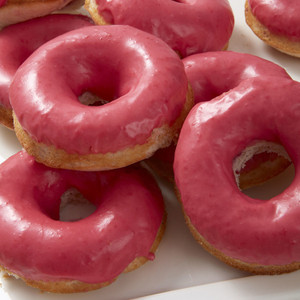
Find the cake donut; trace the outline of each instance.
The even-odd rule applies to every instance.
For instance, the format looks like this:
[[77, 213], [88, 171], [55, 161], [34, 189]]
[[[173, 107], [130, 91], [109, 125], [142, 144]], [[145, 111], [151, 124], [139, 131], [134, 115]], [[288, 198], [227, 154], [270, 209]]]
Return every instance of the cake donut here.
[[299, 19], [300, 9], [300, 4], [298, 0], [278, 0], [274, 1], [252, 0], [247, 0], [245, 7], [245, 15], [247, 24], [258, 37], [270, 46], [282, 52], [293, 56], [300, 57], [300, 23]]
[[[22, 279], [29, 285], [45, 291], [61, 293], [83, 292], [103, 287], [114, 281], [121, 273], [133, 270], [140, 266], [148, 260], [154, 260], [154, 253], [162, 237], [165, 225], [164, 205], [161, 193], [154, 179], [143, 169], [136, 166], [111, 171], [95, 172], [87, 172], [53, 169], [38, 163], [23, 150], [6, 160], [0, 167], [1, 188], [0, 193], [0, 236], [0, 265], [4, 272]], [[59, 214], [60, 196], [70, 188], [75, 188], [97, 207], [96, 211], [86, 218], [72, 222], [64, 222], [59, 220]]]
[[[263, 77], [268, 76], [284, 78], [291, 78], [284, 69], [273, 63], [253, 55], [227, 51], [219, 51], [192, 55], [183, 59], [186, 73], [193, 90], [195, 103], [209, 101], [225, 92], [236, 88], [246, 80], [256, 77]], [[262, 183], [283, 171], [291, 162], [284, 150], [279, 145], [263, 144], [261, 143], [248, 149], [247, 155], [252, 157], [245, 164], [239, 159], [238, 175], [239, 187], [243, 189]], [[159, 149], [147, 162], [151, 167], [163, 176], [172, 181], [174, 180], [173, 171], [174, 154], [176, 145], [172, 144], [169, 148]]]
[[114, 24], [129, 25], [153, 34], [164, 40], [168, 45], [183, 57], [196, 53], [202, 52], [222, 50], [226, 48], [234, 26], [234, 17], [230, 6], [228, 0], [181, 0], [177, 1], [161, 0], [148, 0], [145, 4], [145, 1], [133, 0], [85, 0], [85, 7], [89, 12], [95, 22], [100, 25], [107, 24]]
[[[187, 223], [196, 240], [208, 251], [226, 263], [234, 267], [257, 274], [277, 274], [294, 271], [300, 268], [300, 238], [298, 222], [300, 214], [299, 201], [300, 180], [298, 170], [298, 165], [300, 157], [300, 143], [295, 137], [300, 128], [299, 117], [300, 112], [299, 107], [300, 83], [287, 78], [266, 76], [247, 79], [238, 86], [211, 101], [200, 103], [194, 106], [183, 125], [175, 152], [174, 165], [175, 180]], [[284, 192], [266, 201], [251, 198], [240, 192], [235, 180], [234, 160], [239, 157], [246, 147], [251, 146], [258, 141], [266, 141], [270, 143], [281, 143], [295, 164], [296, 174], [293, 182]]]
[[[67, 33], [43, 45], [18, 69], [10, 88], [10, 99], [14, 112], [15, 131], [19, 140], [25, 149], [39, 161], [51, 167], [82, 170], [101, 170], [118, 168], [134, 163], [150, 156], [159, 148], [168, 146], [181, 127], [184, 119], [193, 104], [193, 99], [181, 60], [163, 41], [154, 36], [129, 26], [117, 25], [113, 26], [90, 26]], [[97, 106], [84, 105], [77, 99], [88, 92], [109, 103]]]
[[72, 0], [38, 0], [0, 0], [0, 28], [8, 25], [28, 20], [34, 18], [47, 15], [54, 11], [62, 8], [72, 1]]
[[12, 110], [9, 99], [9, 87], [16, 72], [19, 67], [38, 47], [57, 36], [69, 31], [82, 27], [92, 25], [92, 21], [88, 17], [77, 15], [72, 15], [59, 14], [55, 15], [50, 15], [43, 17], [37, 18], [27, 21], [9, 26], [0, 31], [0, 105], [0, 122], [7, 127], [13, 129], [13, 123]]

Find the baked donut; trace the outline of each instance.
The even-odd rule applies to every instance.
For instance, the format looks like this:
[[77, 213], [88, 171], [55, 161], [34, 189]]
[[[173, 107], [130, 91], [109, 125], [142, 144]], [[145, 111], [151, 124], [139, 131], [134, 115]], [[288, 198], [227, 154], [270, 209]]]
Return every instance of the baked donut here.
[[146, 1], [132, 0], [85, 0], [85, 7], [89, 12], [95, 23], [100, 25], [107, 24], [113, 24], [130, 25], [155, 35], [162, 39], [173, 49], [183, 57], [196, 53], [202, 52], [222, 50], [226, 48], [234, 26], [234, 17], [230, 6], [228, 0], [181, 0], [177, 1], [161, 0], [150, 0]]
[[[0, 167], [0, 180], [1, 184], [0, 197], [1, 202], [0, 207], [0, 267], [7, 273], [21, 278], [29, 285], [45, 291], [61, 293], [83, 292], [103, 287], [114, 281], [122, 272], [126, 272], [136, 269], [148, 260], [153, 260], [155, 251], [162, 237], [165, 225], [164, 205], [161, 193], [154, 179], [143, 169], [136, 166], [111, 171], [97, 172], [86, 172], [52, 169], [38, 163], [23, 150], [4, 162]], [[73, 222], [64, 222], [59, 220], [59, 214], [60, 196], [70, 188], [75, 188], [97, 207], [96, 211], [86, 218]]]
[[[298, 165], [300, 157], [300, 144], [295, 137], [299, 131], [299, 106], [300, 84], [288, 78], [267, 76], [246, 79], [238, 86], [211, 101], [200, 103], [194, 106], [183, 125], [175, 152], [174, 165], [175, 180], [187, 223], [196, 240], [207, 250], [221, 260], [234, 267], [257, 274], [277, 274], [294, 271], [300, 268], [300, 238], [298, 222], [300, 214], [299, 201], [299, 182]], [[293, 183], [282, 193], [266, 201], [251, 198], [242, 193], [237, 186], [233, 169], [233, 162], [240, 156], [244, 149], [257, 143], [257, 141], [266, 141], [270, 143], [282, 144], [291, 158], [295, 165], [296, 173]]]
[[41, 45], [57, 36], [69, 31], [82, 27], [92, 25], [92, 21], [88, 17], [77, 15], [72, 15], [59, 14], [55, 15], [49, 15], [9, 26], [0, 31], [0, 105], [0, 123], [13, 130], [13, 123], [12, 110], [9, 99], [9, 87], [16, 72], [20, 65]]
[[[183, 59], [186, 73], [193, 90], [195, 103], [208, 101], [232, 89], [236, 88], [244, 81], [250, 78], [268, 76], [284, 78], [290, 78], [284, 69], [273, 63], [253, 55], [227, 51], [197, 54]], [[239, 176], [237, 178], [240, 189], [245, 189], [262, 183], [278, 174], [291, 164], [290, 160], [281, 146], [268, 144], [260, 145], [248, 149], [247, 154], [252, 159], [248, 159], [245, 164], [243, 159], [237, 160], [239, 167], [236, 167]], [[177, 145], [173, 144], [170, 147], [158, 150], [147, 162], [155, 171], [173, 181], [173, 170], [174, 152]]]
[[278, 0], [274, 1], [252, 0], [246, 0], [245, 11], [246, 22], [255, 34], [262, 40], [270, 46], [280, 51], [289, 55], [300, 57], [300, 23], [299, 19], [300, 11], [300, 4], [298, 0]]
[[[188, 87], [188, 83], [183, 65], [176, 53], [157, 37], [128, 26], [116, 25], [114, 26], [92, 26], [73, 31], [50, 41], [41, 47], [18, 69], [10, 88], [10, 98], [14, 113], [16, 135], [25, 149], [39, 161], [51, 167], [82, 170], [102, 170], [123, 167], [151, 156], [158, 148], [168, 146], [179, 130], [187, 113], [193, 104], [192, 94]], [[99, 106], [90, 106], [82, 104], [78, 99], [82, 94], [90, 92], [109, 102]]]
[[0, 0], [0, 28], [8, 25], [28, 20], [34, 18], [42, 16], [47, 15], [54, 11], [62, 8], [72, 1], [72, 0], [28, 0]]

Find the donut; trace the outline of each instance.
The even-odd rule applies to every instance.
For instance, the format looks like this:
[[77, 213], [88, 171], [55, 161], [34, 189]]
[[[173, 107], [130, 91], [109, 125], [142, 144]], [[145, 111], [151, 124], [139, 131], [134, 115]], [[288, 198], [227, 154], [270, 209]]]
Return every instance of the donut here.
[[[195, 239], [207, 250], [221, 260], [234, 267], [256, 274], [279, 274], [296, 270], [300, 268], [300, 245], [298, 220], [300, 215], [299, 204], [299, 181], [298, 166], [300, 155], [300, 144], [295, 137], [300, 128], [299, 117], [299, 106], [300, 84], [292, 79], [281, 77], [263, 76], [244, 80], [241, 84], [211, 101], [200, 103], [194, 106], [183, 125], [175, 152], [174, 165], [174, 171], [178, 197], [181, 201], [187, 223]], [[296, 174], [293, 182], [284, 192], [266, 201], [248, 197], [240, 191], [236, 183], [233, 164], [237, 157], [241, 156], [245, 148], [254, 146], [259, 140], [282, 145], [295, 165]]]
[[300, 9], [300, 3], [296, 0], [278, 0], [274, 1], [252, 0], [246, 0], [245, 11], [246, 22], [255, 34], [268, 45], [282, 52], [295, 57], [300, 57], [300, 23], [299, 19]]
[[38, 0], [0, 0], [0, 28], [8, 25], [16, 23], [21, 22], [34, 18], [47, 15], [54, 11], [62, 8], [72, 1], [72, 0]]
[[[196, 54], [183, 59], [186, 73], [193, 90], [195, 103], [210, 101], [221, 94], [237, 87], [244, 81], [254, 77], [272, 76], [275, 77], [290, 78], [284, 69], [273, 63], [253, 55], [240, 53], [229, 51], [217, 51], [215, 52]], [[245, 189], [260, 184], [277, 175], [289, 166], [291, 162], [287, 155], [282, 147], [272, 144], [259, 144], [248, 149], [243, 156], [247, 155], [250, 159], [244, 164], [245, 159], [238, 159], [236, 169], [238, 173], [237, 180], [241, 189]], [[170, 147], [158, 150], [146, 163], [162, 176], [174, 182], [173, 166], [176, 143], [173, 143]]]
[[88, 17], [77, 15], [56, 14], [58, 15], [50, 15], [43, 17], [37, 18], [27, 21], [9, 26], [0, 31], [0, 49], [2, 50], [0, 53], [0, 123], [13, 130], [13, 123], [12, 110], [9, 99], [9, 87], [16, 72], [20, 65], [41, 45], [57, 36], [69, 31], [86, 26], [91, 26], [92, 22]]
[[[81, 170], [104, 170], [127, 166], [150, 156], [159, 148], [168, 146], [181, 127], [184, 119], [193, 104], [193, 100], [182, 62], [176, 53], [161, 40], [154, 36], [129, 26], [116, 25], [114, 26], [93, 26], [82, 28], [60, 36], [41, 46], [18, 70], [10, 87], [10, 99], [14, 112], [14, 122], [16, 135], [26, 151], [39, 161], [51, 167]], [[90, 106], [82, 104], [77, 98], [89, 92], [107, 103], [103, 105]]]
[[163, 40], [182, 57], [185, 57], [195, 53], [221, 50], [226, 48], [232, 33], [234, 24], [234, 17], [230, 6], [228, 0], [217, 0], [213, 1], [207, 0], [181, 0], [177, 1], [161, 0], [148, 0], [146, 4], [145, 1], [133, 0], [85, 0], [85, 7], [89, 12], [95, 23], [100, 25], [107, 24], [112, 24], [129, 25], [145, 31], [155, 35]]
[[[38, 163], [23, 150], [6, 160], [0, 167], [0, 180], [1, 184], [0, 197], [1, 202], [0, 209], [1, 234], [0, 247], [0, 266], [4, 272], [22, 279], [26, 284], [44, 291], [59, 293], [83, 292], [103, 287], [111, 283], [122, 273], [136, 269], [150, 259], [154, 260], [154, 252], [158, 246], [163, 234], [165, 223], [164, 205], [161, 193], [156, 183], [146, 170], [136, 166], [116, 170], [99, 172], [87, 172], [53, 169]], [[96, 211], [86, 218], [73, 222], [64, 222], [59, 220], [59, 204], [61, 195], [70, 188], [75, 188], [97, 207]]]

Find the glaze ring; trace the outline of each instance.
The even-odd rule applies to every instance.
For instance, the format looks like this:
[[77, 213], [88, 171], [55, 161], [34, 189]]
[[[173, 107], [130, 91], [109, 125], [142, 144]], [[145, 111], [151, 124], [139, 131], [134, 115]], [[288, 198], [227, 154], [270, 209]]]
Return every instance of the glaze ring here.
[[[163, 235], [165, 224], [165, 215], [162, 195], [155, 181], [146, 170], [136, 167], [132, 167], [102, 172], [85, 172], [53, 169], [38, 163], [23, 150], [8, 159], [0, 167], [0, 180], [1, 184], [0, 197], [0, 232], [1, 236], [0, 245], [0, 266], [7, 273], [21, 278], [29, 285], [48, 292], [63, 293], [83, 292], [103, 287], [114, 281], [121, 273], [130, 271], [139, 267], [147, 261], [154, 259], [154, 253]], [[77, 221], [65, 222], [59, 220], [60, 196], [70, 188], [75, 188], [87, 199], [96, 206], [96, 211], [87, 217]]]
[[[168, 146], [181, 127], [184, 120], [194, 101], [181, 60], [163, 41], [151, 35], [128, 26], [92, 26], [73, 31], [50, 41], [41, 47], [18, 69], [10, 88], [10, 98], [14, 113], [15, 130], [18, 138], [25, 149], [39, 161], [51, 167], [82, 170], [102, 170], [123, 167], [149, 157], [159, 148]], [[109, 102], [100, 106], [86, 106], [77, 99], [86, 92], [90, 92]]]
[[[295, 137], [300, 128], [299, 117], [299, 106], [300, 84], [290, 79], [276, 80], [274, 85], [271, 77], [247, 79], [238, 87], [208, 102], [198, 104], [192, 109], [183, 126], [179, 138], [175, 154], [174, 169], [177, 188], [187, 222], [194, 236], [209, 252], [230, 265], [256, 274], [278, 274], [299, 269], [300, 265], [300, 247], [298, 219], [300, 214], [299, 205], [299, 179], [300, 143]], [[262, 140], [272, 142], [280, 142], [284, 147], [295, 165], [296, 174], [293, 182], [284, 192], [266, 201], [251, 198], [240, 192], [235, 182], [235, 177], [232, 167], [233, 161], [245, 148], [256, 140]]]

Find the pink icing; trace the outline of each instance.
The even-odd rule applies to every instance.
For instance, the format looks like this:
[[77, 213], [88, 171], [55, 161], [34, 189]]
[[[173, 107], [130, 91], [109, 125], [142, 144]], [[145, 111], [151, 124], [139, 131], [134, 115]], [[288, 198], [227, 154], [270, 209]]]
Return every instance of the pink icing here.
[[[75, 280], [90, 283], [98, 283], [111, 280], [117, 276], [137, 257], [144, 256], [153, 260], [154, 255], [150, 251], [162, 221], [164, 210], [163, 200], [159, 189], [155, 182], [145, 170], [136, 168], [121, 169], [105, 172], [81, 172], [52, 169], [37, 163], [25, 151], [21, 151], [3, 163], [0, 167], [0, 179], [1, 183], [0, 198], [0, 265], [18, 275], [29, 279], [47, 281], [56, 281], [64, 279]], [[75, 187], [89, 200], [97, 206], [97, 210], [90, 216], [81, 220], [73, 222], [65, 222], [59, 221], [59, 207], [61, 195], [70, 187]]]
[[0, 7], [4, 6], [6, 4], [7, 0], [0, 0]]
[[[180, 115], [186, 100], [187, 86], [187, 80], [181, 60], [164, 42], [154, 36], [128, 26], [94, 26], [83, 28], [55, 39], [39, 48], [18, 70], [10, 90], [10, 99], [16, 115], [23, 128], [35, 139], [46, 144], [52, 144], [70, 153], [77, 153], [82, 154], [115, 152], [126, 147], [145, 143], [154, 129], [166, 125], [172, 125]], [[77, 98], [87, 90], [106, 100], [115, 100], [101, 106], [87, 106], [80, 103]]]
[[[289, 78], [289, 76], [283, 68], [271, 62], [252, 55], [227, 51], [196, 54], [188, 57], [182, 60], [184, 64], [185, 70], [189, 81], [194, 91], [194, 98], [195, 104], [205, 101], [208, 101], [236, 87], [245, 80], [250, 78], [264, 76], [277, 76]], [[169, 164], [169, 163], [173, 162], [175, 147], [175, 144], [167, 148], [160, 149], [154, 154], [154, 158]]]
[[272, 32], [276, 34], [285, 35], [291, 38], [299, 40], [300, 38], [300, 23], [299, 19], [300, 11], [300, 2], [297, 0], [274, 0], [270, 1], [264, 0], [248, 0], [252, 12], [255, 17], [265, 26]]
[[9, 109], [12, 109], [9, 101], [8, 92], [13, 77], [18, 68], [38, 47], [57, 36], [69, 31], [85, 26], [89, 26], [92, 25], [91, 20], [84, 16], [66, 15], [61, 14], [57, 15], [51, 15], [35, 19], [7, 27], [0, 32], [0, 105], [1, 105]]
[[139, 1], [141, 0], [95, 0], [98, 8], [98, 13], [110, 24], [121, 24], [130, 25], [153, 34], [161, 38], [172, 48], [184, 57], [196, 53], [201, 52], [221, 50], [225, 47], [232, 33], [234, 22], [233, 14], [230, 6], [227, 0], [181, 0], [177, 1], [163, 0]]
[[[245, 80], [238, 86], [211, 101], [197, 104], [191, 111], [182, 128], [175, 154], [174, 169], [176, 182], [181, 195], [183, 207], [191, 222], [202, 236], [213, 246], [227, 255], [245, 262], [267, 265], [283, 265], [300, 260], [300, 230], [298, 224], [300, 214], [299, 199], [300, 188], [298, 167], [300, 156], [300, 143], [296, 138], [300, 128], [299, 117], [300, 112], [299, 107], [300, 83], [287, 78], [281, 77], [262, 76]], [[267, 201], [252, 199], [241, 193], [236, 185], [232, 168], [233, 159], [240, 154], [243, 149], [256, 140], [264, 140], [276, 142], [281, 142], [294, 162], [296, 173], [293, 183], [281, 194]]]

